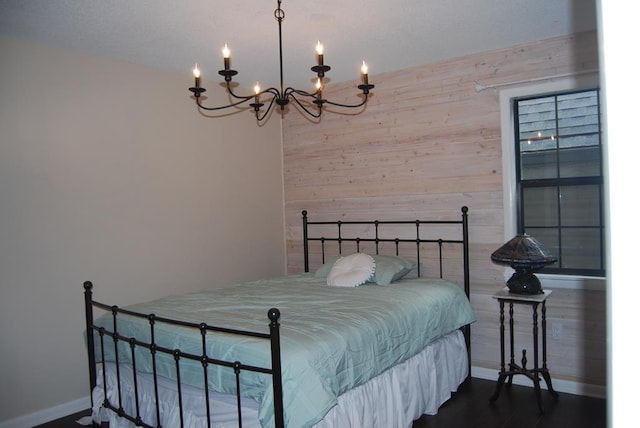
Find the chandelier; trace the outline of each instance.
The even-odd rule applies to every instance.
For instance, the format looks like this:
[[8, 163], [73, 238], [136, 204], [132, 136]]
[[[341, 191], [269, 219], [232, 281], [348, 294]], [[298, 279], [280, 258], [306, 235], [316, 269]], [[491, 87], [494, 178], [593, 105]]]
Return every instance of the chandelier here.
[[279, 41], [280, 88], [272, 87], [262, 90], [257, 82], [252, 95], [240, 95], [234, 92], [231, 84], [233, 76], [237, 75], [238, 71], [231, 69], [230, 51], [226, 44], [222, 50], [223, 56], [224, 69], [218, 71], [219, 75], [223, 76], [226, 83], [226, 89], [232, 101], [226, 105], [211, 107], [204, 106], [200, 99], [201, 94], [207, 90], [200, 85], [201, 73], [196, 63], [194, 70], [195, 86], [188, 89], [193, 93], [198, 107], [208, 111], [215, 111], [239, 106], [250, 101], [249, 106], [253, 108], [256, 118], [260, 122], [267, 118], [274, 105], [279, 105], [282, 112], [291, 101], [304, 113], [315, 119], [319, 119], [325, 105], [335, 106], [342, 108], [356, 108], [364, 106], [368, 100], [369, 92], [375, 86], [368, 81], [368, 68], [364, 60], [361, 69], [361, 83], [356, 87], [361, 90], [363, 96], [360, 102], [353, 104], [344, 104], [331, 101], [323, 98], [323, 92], [325, 74], [332, 68], [325, 64], [322, 44], [318, 41], [316, 48], [317, 64], [310, 68], [317, 76], [314, 93], [290, 87], [284, 88], [282, 41], [282, 24], [285, 14], [281, 7], [281, 0], [277, 0], [278, 5], [274, 12], [274, 16], [278, 23]]

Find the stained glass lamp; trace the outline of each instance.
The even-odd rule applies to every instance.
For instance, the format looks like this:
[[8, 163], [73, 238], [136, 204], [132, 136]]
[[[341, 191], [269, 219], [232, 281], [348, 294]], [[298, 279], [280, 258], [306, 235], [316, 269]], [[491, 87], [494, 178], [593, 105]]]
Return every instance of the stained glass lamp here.
[[556, 262], [557, 258], [537, 240], [532, 236], [525, 234], [519, 234], [492, 253], [491, 258], [494, 263], [511, 266], [515, 271], [507, 283], [510, 293], [525, 294], [539, 294], [543, 292], [540, 281], [534, 273], [545, 266]]

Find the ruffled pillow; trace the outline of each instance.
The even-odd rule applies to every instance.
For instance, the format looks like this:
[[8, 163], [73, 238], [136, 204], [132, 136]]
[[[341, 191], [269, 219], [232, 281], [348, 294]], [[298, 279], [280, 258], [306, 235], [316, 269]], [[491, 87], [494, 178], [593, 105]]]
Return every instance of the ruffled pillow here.
[[356, 253], [351, 255], [340, 258], [334, 263], [327, 277], [327, 285], [337, 287], [356, 287], [368, 281], [372, 276], [375, 271], [375, 261], [370, 255], [363, 253]]

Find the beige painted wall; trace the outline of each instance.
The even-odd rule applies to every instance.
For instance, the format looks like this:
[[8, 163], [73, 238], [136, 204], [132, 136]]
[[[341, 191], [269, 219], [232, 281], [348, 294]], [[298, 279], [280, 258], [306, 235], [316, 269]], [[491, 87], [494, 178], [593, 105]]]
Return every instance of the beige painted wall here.
[[[289, 272], [302, 271], [300, 223], [300, 210], [307, 209], [312, 220], [458, 218], [461, 205], [469, 206], [471, 252], [471, 300], [479, 320], [472, 328], [472, 357], [474, 366], [496, 374], [499, 367], [498, 303], [491, 296], [504, 285], [504, 269], [490, 262], [490, 254], [505, 241], [505, 215], [501, 134], [500, 89], [477, 91], [476, 84], [515, 86], [541, 81], [549, 77], [598, 70], [598, 50], [596, 33], [588, 33], [464, 57], [371, 77], [370, 81], [376, 85], [372, 99], [362, 115], [325, 115], [319, 125], [313, 127], [294, 114], [284, 121], [283, 142], [286, 227]], [[606, 383], [606, 286], [595, 291], [556, 289], [548, 300], [548, 322], [563, 322], [564, 340], [549, 340], [549, 365], [553, 378], [604, 390]], [[356, 98], [355, 83], [327, 87], [325, 97], [342, 102]], [[518, 319], [516, 326], [522, 340], [517, 343], [518, 359], [524, 346], [532, 352], [526, 333], [531, 331], [530, 311]]]
[[248, 279], [285, 273], [282, 195], [281, 128], [278, 118], [259, 128], [248, 112], [219, 120], [205, 118], [198, 114], [186, 88], [192, 85], [188, 64], [183, 76], [0, 37], [0, 228], [0, 423], [88, 396], [88, 377], [84, 340], [83, 280], [94, 280], [96, 298], [111, 304], [121, 304]]

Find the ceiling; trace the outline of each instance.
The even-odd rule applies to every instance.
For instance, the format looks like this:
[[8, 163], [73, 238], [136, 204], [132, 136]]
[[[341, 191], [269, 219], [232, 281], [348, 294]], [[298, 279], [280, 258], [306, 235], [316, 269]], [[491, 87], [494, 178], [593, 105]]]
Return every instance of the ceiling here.
[[[375, 84], [376, 74], [461, 56], [564, 35], [596, 28], [596, 0], [345, 0], [302, 1], [283, 0], [282, 7], [286, 15], [282, 24], [285, 86], [294, 86], [300, 89], [312, 89], [313, 74], [309, 69], [315, 62], [314, 44], [320, 39], [325, 48], [325, 63], [333, 68], [327, 75], [333, 83], [359, 78], [359, 66], [365, 59], [369, 67], [371, 83]], [[232, 66], [240, 74], [233, 79], [249, 89], [259, 80], [262, 86], [279, 86], [278, 55], [278, 27], [274, 15], [278, 0], [232, 0], [226, 2], [207, 0], [0, 0], [0, 34], [41, 42], [87, 53], [184, 73], [189, 76], [196, 61], [202, 70], [205, 79], [220, 79], [216, 71], [222, 68], [221, 49], [226, 42], [231, 50]]]

